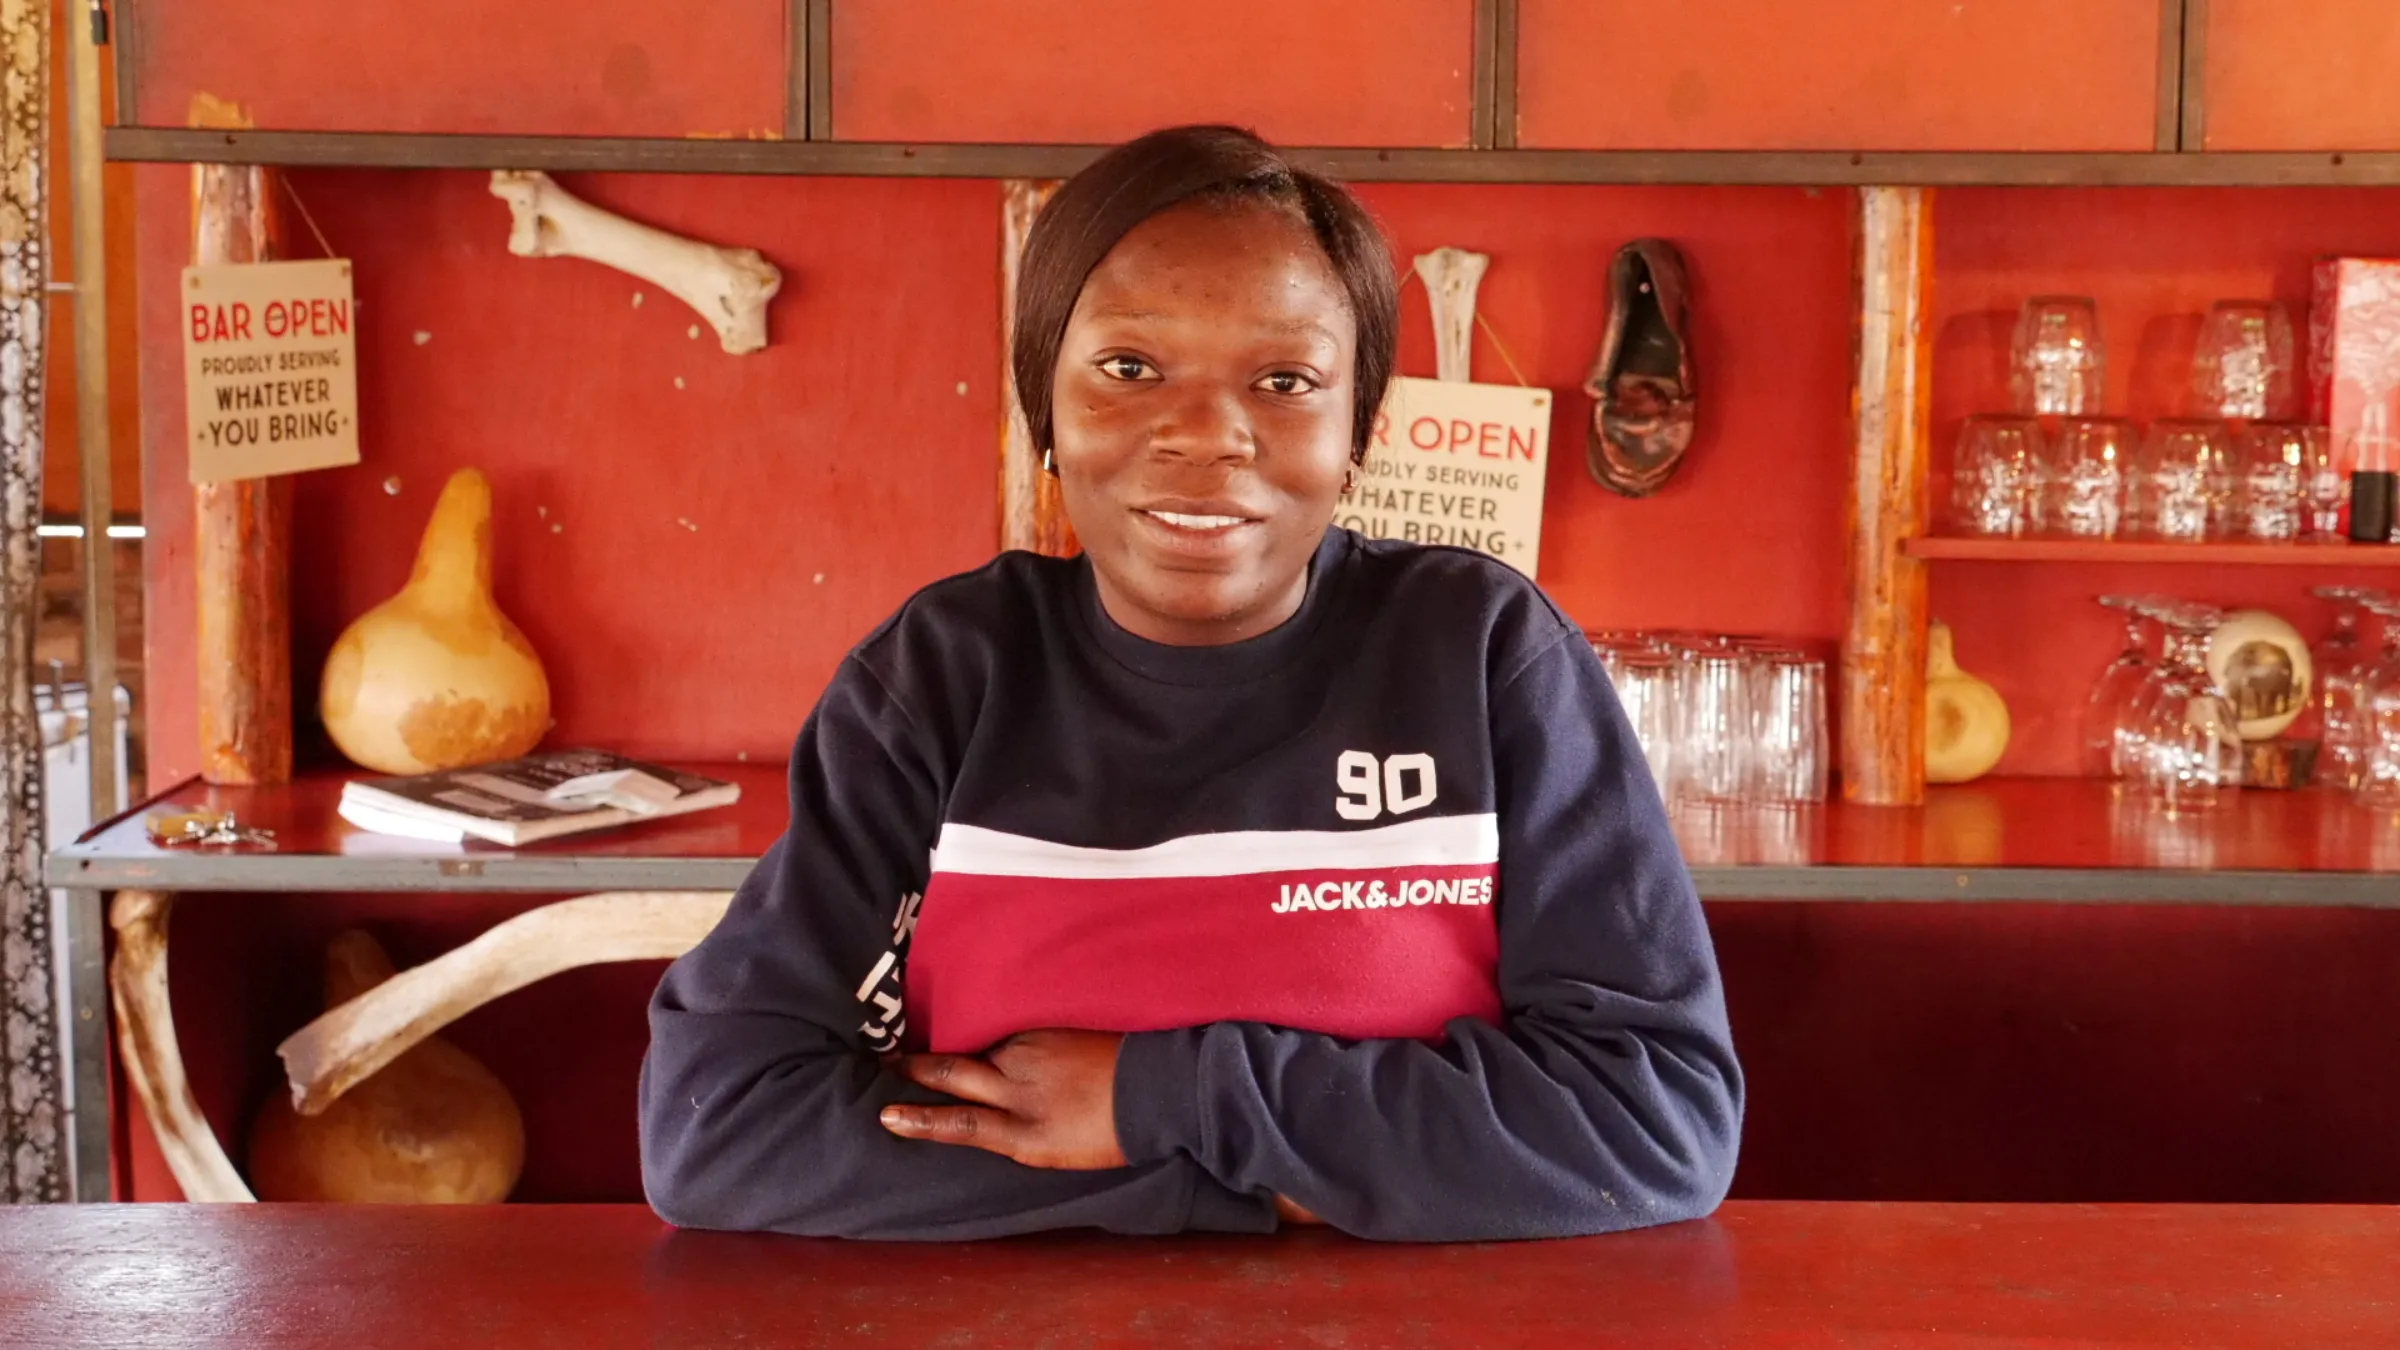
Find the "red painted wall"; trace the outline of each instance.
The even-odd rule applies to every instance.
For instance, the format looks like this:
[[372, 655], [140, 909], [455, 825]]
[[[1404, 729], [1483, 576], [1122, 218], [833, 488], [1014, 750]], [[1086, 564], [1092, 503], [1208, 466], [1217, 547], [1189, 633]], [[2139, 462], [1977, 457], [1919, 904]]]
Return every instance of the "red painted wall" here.
[[843, 0], [832, 7], [833, 134], [846, 140], [1107, 143], [1165, 124], [1236, 119], [1288, 144], [1463, 147], [1469, 141], [1474, 37], [1472, 0], [1221, 0], [1205, 5], [1095, 5], [1086, 0]]
[[148, 125], [185, 126], [194, 100], [203, 95], [242, 104], [258, 126], [279, 129], [684, 137], [779, 136], [786, 121], [789, 4], [784, 0], [710, 0], [701, 4], [658, 4], [627, 0], [416, 0], [405, 6], [361, 2], [268, 6], [245, 0], [141, 0], [129, 22], [133, 101], [120, 120]]
[[2159, 5], [2155, 0], [1692, 0], [1662, 6], [1639, 0], [1520, 0], [1519, 145], [1544, 148], [1914, 150], [2148, 150], [2154, 145]]

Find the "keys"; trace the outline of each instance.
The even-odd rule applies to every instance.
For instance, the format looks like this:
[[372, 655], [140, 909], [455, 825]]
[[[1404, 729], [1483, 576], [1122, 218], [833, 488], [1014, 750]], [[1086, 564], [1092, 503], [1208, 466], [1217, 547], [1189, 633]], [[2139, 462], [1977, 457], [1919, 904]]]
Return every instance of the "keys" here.
[[154, 844], [164, 847], [234, 848], [243, 847], [273, 850], [278, 846], [273, 832], [265, 829], [243, 827], [232, 812], [198, 808], [190, 811], [155, 813], [145, 821], [147, 833]]

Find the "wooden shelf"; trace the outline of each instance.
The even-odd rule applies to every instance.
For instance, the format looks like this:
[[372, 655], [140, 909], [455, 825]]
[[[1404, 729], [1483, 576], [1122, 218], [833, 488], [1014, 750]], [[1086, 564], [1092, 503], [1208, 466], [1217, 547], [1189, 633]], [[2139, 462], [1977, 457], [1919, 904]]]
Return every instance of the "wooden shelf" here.
[[[1675, 823], [1701, 892], [1716, 899], [2222, 903], [2400, 908], [2400, 820], [2323, 792], [2242, 792], [2214, 817], [2161, 821], [2102, 782], [2022, 778], [1933, 790], [1922, 808], [1824, 807], [1681, 811]], [[342, 823], [335, 811], [344, 774], [314, 774], [280, 788], [216, 788], [188, 782], [51, 855], [49, 884], [82, 889], [152, 888], [183, 891], [556, 892], [625, 889], [732, 890], [786, 825], [782, 768], [738, 764], [689, 766], [742, 784], [742, 801], [721, 810], [511, 850], [487, 844], [440, 845], [367, 834]], [[243, 824], [276, 831], [276, 851], [163, 849], [148, 841], [142, 819], [155, 808], [197, 805], [233, 810]]]
[[[1727, 151], [1639, 151], [1391, 148], [1299, 148], [1294, 159], [1348, 181], [1407, 181], [1468, 183], [1973, 186], [2375, 186], [2400, 184], [2400, 152], [2322, 153]], [[1105, 148], [1085, 145], [1003, 144], [909, 144], [812, 140], [679, 139], [212, 129], [129, 126], [106, 131], [106, 154], [118, 161], [476, 169], [521, 169], [783, 175], [1056, 178], [1072, 174]]]
[[2020, 563], [2189, 564], [2373, 568], [2400, 568], [2400, 546], [2355, 545], [2343, 540], [2310, 543], [2234, 542], [2185, 543], [2067, 539], [1924, 536], [1906, 541], [1905, 552], [1920, 559]]

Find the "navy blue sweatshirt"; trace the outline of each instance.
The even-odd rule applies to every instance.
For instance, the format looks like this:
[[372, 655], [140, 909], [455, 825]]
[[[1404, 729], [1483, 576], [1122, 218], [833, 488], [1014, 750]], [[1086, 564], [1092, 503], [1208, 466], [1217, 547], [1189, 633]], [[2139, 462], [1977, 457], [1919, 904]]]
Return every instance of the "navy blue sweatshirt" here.
[[[1354, 1235], [1449, 1241], [1592, 1233], [1701, 1216], [1722, 1199], [1734, 1166], [1743, 1095], [1704, 917], [1659, 800], [1603, 670], [1575, 627], [1525, 578], [1480, 555], [1328, 532], [1299, 613], [1270, 633], [1233, 645], [1177, 649], [1136, 638], [1105, 616], [1087, 562], [1015, 553], [921, 591], [846, 659], [800, 734], [791, 763], [791, 822], [709, 938], [670, 968], [655, 996], [642, 1083], [642, 1161], [650, 1203], [682, 1226], [884, 1238], [965, 1239], [1087, 1225], [1125, 1233], [1272, 1230], [1279, 1193]], [[1126, 1032], [1116, 1070], [1116, 1128], [1130, 1167], [1101, 1171], [1038, 1170], [981, 1150], [891, 1136], [877, 1121], [886, 1103], [941, 1100], [880, 1062], [894, 1048], [974, 1052], [1041, 1026]]]

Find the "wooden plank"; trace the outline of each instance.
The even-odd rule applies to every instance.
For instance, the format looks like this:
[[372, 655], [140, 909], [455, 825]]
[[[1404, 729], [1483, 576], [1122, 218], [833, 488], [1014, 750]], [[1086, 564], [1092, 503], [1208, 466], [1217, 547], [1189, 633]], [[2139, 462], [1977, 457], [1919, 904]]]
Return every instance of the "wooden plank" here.
[[786, 87], [784, 109], [783, 134], [786, 139], [804, 139], [809, 133], [810, 93], [812, 86], [812, 58], [814, 49], [810, 39], [810, 16], [813, 7], [809, 0], [787, 0], [786, 21]]
[[1869, 187], [1859, 191], [1858, 371], [1854, 391], [1856, 446], [1847, 512], [1851, 613], [1842, 651], [1841, 777], [1844, 800], [1867, 805], [1917, 805], [1924, 797], [1924, 717], [1927, 605], [1924, 566], [1904, 549], [1923, 524], [1930, 439], [1930, 334], [1927, 323], [1933, 272], [1932, 194], [1924, 189]]
[[1003, 184], [1000, 307], [1000, 381], [1004, 392], [1000, 468], [1001, 547], [1065, 557], [1080, 551], [1067, 517], [1056, 476], [1044, 467], [1042, 451], [1034, 445], [1015, 390], [1011, 361], [1020, 261], [1034, 220], [1058, 187], [1057, 181], [1010, 180]]
[[1474, 0], [1472, 19], [1473, 33], [1471, 116], [1470, 145], [1476, 148], [1490, 148], [1497, 144], [1495, 134], [1497, 59], [1497, 11], [1501, 0]]
[[116, 514], [111, 428], [108, 246], [105, 213], [102, 65], [89, 15], [70, 6], [61, 17], [70, 27], [72, 228], [74, 237], [75, 400], [83, 538], [81, 553], [85, 628], [84, 657], [88, 720], [90, 819], [104, 819], [117, 810], [119, 786], [116, 756], [99, 750], [117, 745], [119, 722], [116, 700], [119, 637], [116, 553], [107, 536]]
[[806, 0], [806, 12], [808, 64], [807, 69], [807, 137], [813, 140], [826, 141], [833, 138], [833, 54], [831, 0]]
[[[1972, 1336], [1988, 1345], [2388, 1347], [2392, 1250], [2400, 1241], [2400, 1208], [2367, 1205], [1943, 1204], [1735, 1201], [1707, 1220], [1595, 1238], [1477, 1245], [1375, 1244], [1328, 1231], [1122, 1240], [1075, 1233], [1005, 1242], [898, 1245], [669, 1230], [643, 1205], [352, 1206], [244, 1205], [35, 1206], [0, 1212], [0, 1304], [28, 1344], [275, 1345], [302, 1350], [425, 1344], [570, 1344], [600, 1350], [673, 1343], [979, 1347], [1025, 1345], [1029, 1326], [1078, 1345], [1283, 1345], [1304, 1328], [1323, 1344], [1736, 1345], [1766, 1350], [1829, 1345], [1934, 1346]], [[1605, 1334], [1594, 1335], [1594, 1308], [1607, 1309]], [[408, 1291], [332, 1298], [333, 1290]], [[133, 1285], [141, 1297], [95, 1297]]]
[[[1525, 149], [1383, 149], [1295, 147], [1294, 161], [1351, 182], [1760, 185], [1769, 186], [2400, 186], [2400, 152], [2156, 152], [1585, 151]], [[116, 127], [105, 136], [109, 157], [116, 161], [420, 168], [535, 168], [556, 171], [866, 177], [1062, 178], [1073, 174], [1105, 150], [1097, 145], [939, 144], [319, 132]]]
[[1496, 10], [1493, 43], [1493, 117], [1491, 146], [1510, 150], [1519, 144], [1519, 103], [1521, 27], [1520, 0], [1494, 0]]
[[2184, 0], [2182, 27], [2181, 75], [2179, 95], [2179, 149], [2204, 152], [2208, 147], [2207, 77], [2210, 25], [2210, 0]]
[[[272, 784], [287, 781], [293, 769], [293, 741], [289, 572], [291, 538], [290, 483], [283, 478], [195, 485], [195, 558], [199, 741], [203, 775], [214, 784]], [[203, 264], [273, 261], [282, 256], [282, 209], [277, 171], [257, 166], [202, 164], [193, 169], [193, 259]], [[238, 123], [244, 114], [230, 106], [201, 101], [194, 108], [195, 122]]]
[[[2172, 152], [2184, 148], [2182, 138], [2182, 96], [2185, 73], [2185, 0], [2159, 0], [2158, 46], [2154, 149], [2163, 152]], [[2190, 149], [2203, 148], [2194, 143]]]

